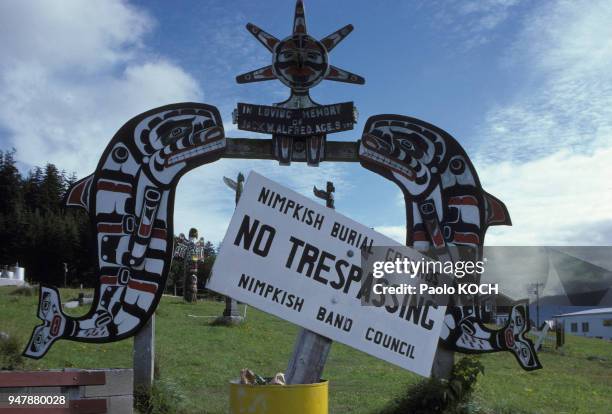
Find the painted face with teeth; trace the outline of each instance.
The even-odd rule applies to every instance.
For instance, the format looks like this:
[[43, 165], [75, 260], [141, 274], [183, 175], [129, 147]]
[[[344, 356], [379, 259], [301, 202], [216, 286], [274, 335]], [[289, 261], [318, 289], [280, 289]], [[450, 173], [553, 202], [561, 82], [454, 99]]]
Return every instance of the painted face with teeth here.
[[411, 123], [407, 117], [402, 117], [403, 120], [394, 120], [392, 116], [380, 115], [369, 119], [365, 127], [360, 146], [359, 153], [362, 164], [367, 168], [396, 182], [413, 197], [417, 198], [422, 195], [427, 195], [438, 183], [439, 172], [446, 152], [446, 145], [440, 135], [415, 123]]
[[136, 130], [136, 136], [140, 138], [140, 146], [150, 167], [151, 172], [158, 181], [163, 184], [170, 183], [175, 176], [195, 167], [204, 162], [206, 157], [221, 150], [225, 147], [224, 132], [220, 122], [212, 113], [205, 110], [183, 110], [182, 113], [175, 111], [169, 111], [161, 116], [145, 119]]
[[326, 50], [319, 41], [306, 34], [296, 34], [280, 42], [275, 49], [272, 68], [276, 77], [287, 86], [296, 91], [305, 91], [313, 87], [323, 80], [328, 70], [328, 59]]

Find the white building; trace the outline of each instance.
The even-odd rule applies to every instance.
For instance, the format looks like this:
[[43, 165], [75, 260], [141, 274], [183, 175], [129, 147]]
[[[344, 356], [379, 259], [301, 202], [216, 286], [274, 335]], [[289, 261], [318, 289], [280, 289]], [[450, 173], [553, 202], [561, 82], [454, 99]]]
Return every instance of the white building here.
[[555, 323], [558, 326], [563, 325], [567, 334], [608, 339], [612, 340], [612, 308], [596, 308], [577, 312], [554, 315]]
[[2, 269], [0, 269], [0, 286], [20, 286], [25, 284], [24, 276], [25, 274], [25, 268], [16, 266], [10, 267], [6, 266], [2, 266]]

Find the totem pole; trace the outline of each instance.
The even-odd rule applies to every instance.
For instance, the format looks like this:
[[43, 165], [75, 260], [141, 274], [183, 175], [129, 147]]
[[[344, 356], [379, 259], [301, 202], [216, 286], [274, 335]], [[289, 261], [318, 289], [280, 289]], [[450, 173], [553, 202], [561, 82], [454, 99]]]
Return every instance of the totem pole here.
[[[237, 301], [227, 296], [225, 298], [225, 308], [222, 317], [218, 318], [218, 322], [225, 324], [239, 324], [243, 319], [238, 310]], [[227, 177], [223, 177], [223, 180], [226, 185], [235, 192], [235, 204], [238, 204], [240, 198], [242, 193], [245, 179], [243, 174], [239, 173], [237, 177], [237, 182]]]
[[313, 186], [313, 192], [315, 196], [326, 201], [326, 207], [333, 209], [335, 209], [334, 201], [334, 197], [333, 193], [335, 192], [335, 188], [332, 181], [328, 181], [326, 185], [326, 190], [320, 190]]
[[191, 302], [197, 301], [197, 274], [199, 262], [204, 261], [204, 242], [203, 238], [198, 239], [198, 230], [192, 227], [189, 232], [189, 240], [181, 233], [179, 237], [175, 248], [174, 257], [181, 259], [185, 262], [183, 277], [183, 295], [186, 301]]

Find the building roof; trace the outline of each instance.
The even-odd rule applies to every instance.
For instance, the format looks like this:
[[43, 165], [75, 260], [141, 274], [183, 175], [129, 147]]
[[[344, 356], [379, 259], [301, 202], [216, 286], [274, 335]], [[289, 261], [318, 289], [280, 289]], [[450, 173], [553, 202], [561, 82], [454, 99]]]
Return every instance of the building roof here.
[[612, 308], [596, 308], [592, 309], [586, 310], [576, 312], [554, 315], [555, 318], [560, 317], [576, 316], [587, 315], [601, 314], [608, 313], [612, 313]]

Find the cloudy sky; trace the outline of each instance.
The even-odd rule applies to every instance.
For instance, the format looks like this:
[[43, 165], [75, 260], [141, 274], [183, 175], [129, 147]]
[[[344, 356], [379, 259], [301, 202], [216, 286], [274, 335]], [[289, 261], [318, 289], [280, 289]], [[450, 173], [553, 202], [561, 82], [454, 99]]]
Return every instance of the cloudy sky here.
[[[309, 34], [320, 38], [350, 22], [356, 29], [330, 56], [331, 63], [366, 77], [366, 86], [324, 82], [312, 91], [313, 99], [324, 104], [354, 100], [361, 117], [355, 130], [327, 138], [356, 141], [368, 116], [393, 112], [418, 117], [447, 130], [463, 144], [478, 170], [484, 188], [507, 203], [514, 225], [489, 229], [487, 242], [500, 245], [612, 245], [612, 24], [612, 2], [489, 0], [467, 1], [402, 1], [306, 0]], [[293, 1], [256, 1], [37, 1], [7, 0], [0, 2], [0, 149], [16, 148], [21, 171], [50, 162], [84, 177], [93, 171], [106, 144], [121, 125], [136, 114], [167, 103], [196, 100], [219, 107], [229, 137], [249, 136], [231, 125], [231, 112], [237, 101], [268, 104], [286, 99], [288, 90], [277, 81], [237, 86], [235, 75], [269, 64], [271, 55], [243, 28], [249, 20], [281, 39], [291, 32]], [[176, 232], [196, 226], [207, 240], [221, 241], [233, 210], [233, 195], [220, 178], [255, 170], [311, 197], [312, 185], [322, 185], [330, 177], [337, 184], [336, 205], [339, 211], [403, 242], [404, 236], [404, 206], [397, 187], [356, 164], [323, 164], [318, 169], [296, 164], [282, 168], [272, 161], [222, 160], [190, 172], [179, 183], [175, 211]]]

